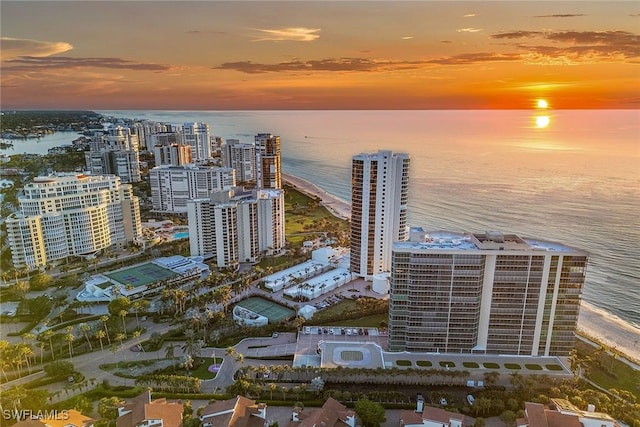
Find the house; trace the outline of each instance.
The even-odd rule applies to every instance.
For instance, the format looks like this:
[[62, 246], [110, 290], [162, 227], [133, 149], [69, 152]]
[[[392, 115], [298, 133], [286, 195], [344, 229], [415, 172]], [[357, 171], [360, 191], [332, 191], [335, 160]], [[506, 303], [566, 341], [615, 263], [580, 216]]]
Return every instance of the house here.
[[94, 420], [74, 409], [69, 410], [55, 411], [46, 411], [41, 414], [34, 412], [33, 413], [31, 418], [18, 422], [13, 426], [20, 427], [93, 427]]
[[400, 427], [465, 427], [464, 419], [464, 415], [456, 413], [452, 413], [440, 408], [425, 406], [423, 397], [420, 393], [417, 398], [416, 411], [404, 410], [400, 411]]
[[258, 403], [242, 396], [237, 396], [236, 398], [212, 403], [203, 408], [200, 418], [203, 427], [264, 427], [266, 419], [266, 410], [267, 406], [263, 403]]
[[356, 415], [354, 411], [349, 409], [330, 396], [321, 408], [306, 409], [296, 408], [295, 407], [289, 427], [355, 427], [356, 423]]
[[619, 427], [619, 425], [613, 418], [606, 414], [595, 412], [595, 407], [591, 404], [586, 411], [579, 409], [565, 399], [552, 399], [550, 407], [537, 403], [525, 402], [525, 417], [516, 420], [516, 427]]
[[134, 398], [128, 403], [118, 408], [118, 417], [116, 421], [116, 427], [182, 427], [182, 420], [184, 407], [181, 401], [169, 401], [165, 398], [151, 400], [151, 391], [146, 391]]

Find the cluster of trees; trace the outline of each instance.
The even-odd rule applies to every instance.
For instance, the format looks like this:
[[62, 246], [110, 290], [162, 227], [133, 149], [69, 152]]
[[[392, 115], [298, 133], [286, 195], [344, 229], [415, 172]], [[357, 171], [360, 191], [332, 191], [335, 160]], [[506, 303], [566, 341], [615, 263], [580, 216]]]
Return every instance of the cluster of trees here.
[[164, 391], [172, 393], [199, 393], [201, 388], [201, 380], [190, 376], [155, 374], [146, 374], [136, 378], [136, 384], [143, 387], [150, 387], [157, 391]]

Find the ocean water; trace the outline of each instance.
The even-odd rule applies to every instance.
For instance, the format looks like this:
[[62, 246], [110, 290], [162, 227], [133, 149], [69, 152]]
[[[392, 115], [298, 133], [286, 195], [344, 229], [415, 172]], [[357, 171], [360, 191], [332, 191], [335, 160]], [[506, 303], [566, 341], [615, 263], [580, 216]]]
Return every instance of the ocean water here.
[[[431, 230], [443, 229], [464, 232], [496, 230], [560, 242], [588, 251], [590, 258], [583, 294], [584, 300], [636, 326], [640, 324], [640, 112], [631, 110], [582, 111], [237, 111], [218, 112], [198, 111], [99, 111], [115, 117], [146, 119], [175, 124], [197, 121], [209, 123], [213, 135], [251, 142], [255, 133], [268, 132], [282, 136], [283, 171], [312, 181], [325, 190], [348, 201], [350, 197], [350, 163], [352, 155], [384, 149], [407, 152], [411, 155], [409, 218], [411, 225]], [[15, 142], [14, 149], [5, 153], [41, 150], [69, 142], [77, 136], [55, 134], [34, 142]]]

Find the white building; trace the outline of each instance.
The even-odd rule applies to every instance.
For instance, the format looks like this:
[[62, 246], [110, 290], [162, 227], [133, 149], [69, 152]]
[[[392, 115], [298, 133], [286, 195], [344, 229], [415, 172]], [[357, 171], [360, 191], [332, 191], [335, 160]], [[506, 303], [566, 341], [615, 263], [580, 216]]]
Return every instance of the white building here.
[[284, 195], [283, 190], [254, 190], [250, 192], [243, 192], [237, 189], [212, 194], [211, 197], [191, 200], [187, 204], [191, 255], [212, 256], [219, 267], [232, 267], [241, 262], [255, 262], [264, 254], [278, 253], [285, 246]]
[[155, 167], [150, 170], [150, 183], [152, 198], [153, 210], [158, 212], [177, 213], [187, 213], [187, 202], [191, 199], [210, 197], [211, 193], [230, 189], [235, 186], [235, 174], [233, 169], [227, 168], [210, 167], [188, 164], [179, 166], [164, 165]]
[[412, 229], [409, 241], [395, 243], [393, 247], [389, 317], [389, 348], [395, 351], [501, 354], [536, 356], [567, 356], [573, 347], [581, 297], [581, 291], [585, 278], [588, 256], [585, 252], [560, 244], [493, 232], [481, 234], [463, 234], [444, 232], [425, 233], [421, 228]]
[[363, 153], [352, 158], [352, 197], [351, 220], [351, 271], [367, 280], [371, 280], [375, 274], [390, 271], [391, 265], [391, 251], [394, 242], [407, 240], [407, 214], [409, 171], [409, 155], [402, 153], [394, 153], [390, 151], [380, 151], [373, 154]]
[[223, 166], [236, 169], [236, 181], [244, 183], [256, 183], [256, 146], [251, 143], [241, 143], [236, 139], [227, 139], [222, 145], [222, 154]]
[[212, 153], [211, 146], [209, 124], [194, 122], [192, 123], [185, 123], [182, 128], [182, 141], [183, 143], [191, 146], [193, 160], [197, 162], [203, 162], [212, 158]]
[[90, 151], [85, 153], [85, 158], [87, 170], [94, 175], [105, 175], [110, 174], [117, 175], [123, 183], [141, 182], [141, 176], [139, 166], [138, 137], [128, 128], [120, 126], [112, 126], [107, 129], [103, 135], [97, 137], [90, 144]]
[[177, 166], [192, 163], [192, 151], [190, 145], [182, 143], [179, 132], [164, 132], [148, 135], [147, 138], [149, 150], [153, 152], [156, 166], [167, 165]]
[[256, 184], [258, 188], [282, 189], [281, 166], [281, 143], [280, 136], [276, 136], [266, 133], [261, 133], [255, 136], [256, 164]]
[[138, 198], [133, 195], [131, 186], [121, 184], [121, 179], [113, 175], [101, 176], [94, 176], [61, 173], [54, 175], [37, 177], [23, 188], [23, 195], [19, 197], [20, 213], [11, 214], [6, 220], [8, 239], [12, 253], [14, 266], [36, 268], [73, 255], [79, 256], [91, 254], [114, 245], [123, 245], [134, 240], [141, 235], [141, 228]]

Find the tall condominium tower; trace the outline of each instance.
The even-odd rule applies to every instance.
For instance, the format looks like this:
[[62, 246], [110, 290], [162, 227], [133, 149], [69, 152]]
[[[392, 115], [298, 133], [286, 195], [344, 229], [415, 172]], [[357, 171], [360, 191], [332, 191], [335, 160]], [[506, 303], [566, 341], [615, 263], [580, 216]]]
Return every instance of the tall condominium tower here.
[[278, 189], [282, 188], [281, 167], [281, 159], [280, 136], [275, 136], [271, 134], [262, 133], [255, 136], [256, 164], [256, 186], [259, 188], [265, 188]]
[[226, 168], [199, 166], [189, 164], [180, 166], [171, 166], [167, 165], [154, 167], [150, 171], [150, 182], [153, 210], [158, 212], [175, 213], [186, 213], [188, 199], [208, 197], [214, 192], [232, 189], [236, 184], [234, 169]]
[[240, 183], [256, 183], [256, 146], [251, 143], [241, 143], [236, 139], [227, 139], [222, 145], [222, 154], [223, 166], [236, 169], [236, 180]]
[[391, 253], [393, 242], [407, 240], [407, 215], [409, 168], [409, 154], [380, 151], [373, 154], [359, 154], [352, 158], [352, 201], [351, 224], [351, 271], [369, 280], [376, 274], [391, 271]]
[[254, 190], [247, 192], [237, 188], [229, 191], [214, 193], [208, 198], [190, 200], [187, 204], [191, 255], [212, 256], [218, 267], [234, 267], [239, 262], [255, 262], [264, 254], [268, 255], [279, 252], [285, 245], [284, 190]]
[[60, 173], [55, 175], [37, 177], [23, 188], [23, 195], [19, 196], [20, 212], [12, 214], [6, 219], [8, 241], [11, 249], [14, 266], [36, 268], [73, 255], [87, 255], [114, 245], [123, 245], [134, 240], [141, 235], [141, 228], [138, 198], [134, 196], [130, 184], [123, 185], [118, 177], [112, 175], [102, 176], [92, 176]]
[[156, 166], [167, 165], [177, 166], [192, 163], [192, 153], [190, 145], [181, 143], [179, 134], [176, 132], [164, 132], [162, 133], [152, 134], [147, 137], [151, 148], [148, 150], [153, 152]]
[[87, 169], [92, 175], [100, 175], [111, 174], [119, 176], [123, 183], [141, 182], [141, 176], [139, 166], [138, 138], [129, 128], [118, 126], [111, 126], [106, 130], [105, 134], [90, 143], [90, 151], [85, 153], [85, 158]]
[[195, 122], [193, 123], [186, 123], [183, 125], [182, 132], [183, 143], [191, 146], [192, 150], [192, 157], [194, 161], [206, 161], [212, 157], [210, 135], [209, 127], [208, 124]]
[[564, 356], [569, 354], [574, 344], [574, 337], [588, 258], [585, 252], [556, 243], [491, 232], [480, 234], [463, 234], [440, 232], [427, 234], [421, 229], [412, 229], [409, 241], [395, 243], [393, 247], [389, 323], [389, 345], [392, 350], [401, 351], [500, 354], [542, 356]]

